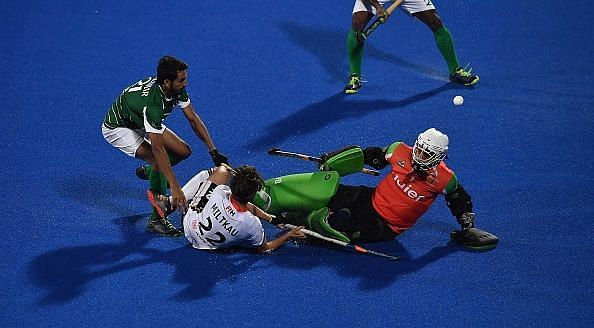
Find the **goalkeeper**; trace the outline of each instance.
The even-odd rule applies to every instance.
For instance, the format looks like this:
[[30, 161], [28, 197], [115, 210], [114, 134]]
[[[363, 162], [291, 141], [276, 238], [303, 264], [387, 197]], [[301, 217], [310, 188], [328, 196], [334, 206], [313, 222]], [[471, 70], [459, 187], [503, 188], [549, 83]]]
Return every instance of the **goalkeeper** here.
[[454, 217], [461, 226], [461, 230], [452, 233], [452, 238], [467, 247], [478, 249], [486, 249], [494, 247], [497, 242], [497, 237], [474, 227], [475, 219], [471, 197], [459, 182], [453, 171], [449, 169], [443, 161], [447, 154], [449, 141], [446, 135], [435, 129], [431, 128], [420, 134], [413, 147], [398, 141], [386, 148], [374, 147], [364, 148], [350, 147], [321, 157], [325, 160], [322, 170], [334, 170], [331, 163], [343, 154], [359, 152], [360, 167], [352, 172], [362, 169], [363, 163], [380, 170], [390, 165], [392, 170], [375, 188], [364, 186], [350, 186], [339, 184], [336, 192], [330, 199], [327, 206], [310, 213], [306, 216], [301, 213], [285, 213], [282, 217], [283, 222], [306, 226], [328, 236], [346, 241], [368, 242], [390, 240], [412, 227], [429, 208], [440, 194], [444, 194], [446, 203]]

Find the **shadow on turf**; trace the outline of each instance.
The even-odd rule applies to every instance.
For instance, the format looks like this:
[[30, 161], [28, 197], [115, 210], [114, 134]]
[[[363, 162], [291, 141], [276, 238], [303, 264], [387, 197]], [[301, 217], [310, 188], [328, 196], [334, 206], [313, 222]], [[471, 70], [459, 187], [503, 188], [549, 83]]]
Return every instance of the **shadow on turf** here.
[[[283, 251], [282, 256], [273, 257], [273, 266], [294, 270], [307, 271], [320, 266], [329, 267], [336, 271], [337, 275], [345, 278], [358, 280], [358, 289], [365, 291], [385, 289], [390, 286], [402, 276], [419, 270], [433, 262], [456, 252], [464, 250], [451, 241], [444, 245], [435, 247], [419, 257], [413, 258], [410, 254], [402, 245], [398, 239], [397, 240], [362, 245], [366, 248], [392, 255], [403, 256], [400, 260], [394, 261], [379, 257], [357, 253], [316, 240], [310, 239], [306, 242], [300, 242], [298, 247]], [[324, 283], [323, 279], [331, 277], [319, 277], [321, 281], [312, 283], [319, 283], [321, 289]]]
[[[346, 43], [348, 28], [342, 29], [321, 29], [319, 25], [306, 26], [297, 22], [283, 21], [278, 23], [279, 28], [287, 34], [292, 42], [318, 58], [322, 66], [326, 69], [331, 81], [341, 81], [346, 83], [348, 79], [348, 58], [346, 52]], [[372, 59], [387, 62], [432, 78], [438, 77], [445, 78], [445, 71], [436, 70], [430, 67], [408, 61], [401, 58], [389, 52], [383, 51], [374, 45], [376, 44], [373, 38], [366, 42], [364, 57], [364, 61]], [[398, 49], [387, 49], [394, 52], [398, 52]]]
[[[186, 286], [174, 297], [179, 300], [191, 300], [209, 296], [216, 284], [223, 280], [234, 280], [263, 257], [232, 250], [220, 252], [199, 252], [188, 246], [182, 246], [170, 251], [147, 247], [147, 243], [154, 238], [162, 238], [148, 233], [144, 230], [148, 214], [141, 214], [112, 220], [123, 232], [123, 242], [117, 243], [62, 248], [44, 253], [33, 259], [28, 268], [28, 279], [37, 287], [47, 290], [47, 294], [37, 302], [37, 305], [46, 306], [59, 305], [68, 303], [85, 293], [92, 281], [103, 278], [112, 274], [158, 263], [168, 264], [176, 268], [172, 282]], [[185, 238], [177, 239], [181, 244], [185, 244]]]
[[[87, 292], [89, 284], [99, 279], [105, 279], [110, 275], [154, 264], [166, 264], [176, 268], [173, 277], [161, 277], [159, 272], [154, 272], [154, 277], [170, 280], [175, 284], [171, 290], [177, 290], [176, 285], [184, 286], [172, 297], [179, 301], [189, 301], [210, 296], [221, 281], [232, 282], [244, 277], [246, 272], [252, 269], [257, 262], [264, 260], [268, 263], [256, 269], [264, 269], [268, 266], [293, 270], [307, 271], [319, 266], [332, 267], [341, 277], [360, 279], [359, 288], [365, 290], [381, 289], [390, 285], [401, 275], [417, 271], [430, 263], [459, 250], [457, 246], [449, 244], [435, 248], [420, 257], [412, 259], [398, 241], [372, 244], [369, 249], [405, 256], [402, 260], [396, 261], [353, 253], [339, 249], [334, 249], [327, 244], [312, 240], [287, 246], [270, 255], [257, 255], [250, 252], [233, 250], [218, 252], [197, 251], [189, 246], [181, 246], [170, 251], [146, 246], [156, 236], [145, 232], [146, 213], [113, 220], [123, 234], [123, 242], [63, 248], [46, 252], [33, 259], [28, 268], [27, 276], [34, 286], [46, 290], [47, 294], [37, 301], [38, 306], [53, 306], [67, 304]], [[140, 287], [145, 279], [138, 279], [137, 286], [130, 287]], [[183, 237], [175, 240], [182, 244], [186, 242]]]
[[321, 101], [307, 106], [289, 116], [270, 124], [264, 128], [265, 134], [247, 145], [248, 148], [256, 150], [279, 144], [286, 139], [313, 132], [334, 122], [349, 118], [361, 118], [371, 112], [398, 109], [427, 99], [447, 90], [465, 88], [457, 84], [447, 83], [439, 87], [399, 100], [391, 100], [381, 99], [369, 101], [357, 101], [355, 96], [347, 96], [342, 91]]
[[[76, 201], [92, 208], [100, 208], [122, 216], [130, 212], [130, 199], [134, 199], [145, 203], [149, 206], [144, 193], [144, 188], [137, 186], [132, 186], [124, 180], [110, 179], [103, 177], [84, 174], [68, 177], [58, 184], [58, 189], [61, 195], [65, 197]], [[148, 182], [138, 180], [139, 184], [144, 184], [148, 186]]]

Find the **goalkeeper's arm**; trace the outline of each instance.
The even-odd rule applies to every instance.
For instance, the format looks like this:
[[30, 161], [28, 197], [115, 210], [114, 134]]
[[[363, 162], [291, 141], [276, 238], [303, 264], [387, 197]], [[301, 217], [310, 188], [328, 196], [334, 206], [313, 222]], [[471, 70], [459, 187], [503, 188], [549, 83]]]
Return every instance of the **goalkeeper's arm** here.
[[387, 147], [383, 148], [377, 147], [368, 147], [363, 150], [364, 156], [364, 163], [376, 169], [380, 170], [384, 168], [389, 164], [385, 157], [386, 155]]
[[463, 231], [474, 227], [474, 223], [475, 215], [473, 212], [473, 205], [471, 199], [471, 197], [462, 186], [459, 182], [456, 188], [451, 192], [446, 195], [446, 204], [449, 208], [453, 216], [455, 216], [458, 222], [461, 226]]

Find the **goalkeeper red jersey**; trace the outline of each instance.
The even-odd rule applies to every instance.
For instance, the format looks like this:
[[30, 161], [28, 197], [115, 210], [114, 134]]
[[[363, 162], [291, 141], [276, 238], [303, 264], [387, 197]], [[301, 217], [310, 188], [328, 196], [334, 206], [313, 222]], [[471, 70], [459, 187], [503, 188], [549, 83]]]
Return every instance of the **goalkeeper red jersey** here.
[[458, 182], [455, 174], [447, 167], [443, 161], [435, 168], [427, 171], [427, 176], [423, 178], [412, 170], [412, 147], [400, 142], [391, 145], [386, 152], [386, 159], [391, 165], [391, 171], [380, 183], [376, 188], [373, 195], [372, 202], [375, 209], [385, 220], [392, 230], [399, 234], [412, 226], [428, 209], [439, 194], [447, 194], [456, 190]]

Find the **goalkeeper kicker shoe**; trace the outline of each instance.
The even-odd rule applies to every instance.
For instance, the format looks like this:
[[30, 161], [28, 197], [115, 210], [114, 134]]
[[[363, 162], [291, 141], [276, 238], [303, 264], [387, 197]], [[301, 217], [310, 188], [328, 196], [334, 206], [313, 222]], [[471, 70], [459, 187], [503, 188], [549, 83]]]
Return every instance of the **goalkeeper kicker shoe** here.
[[149, 222], [147, 228], [148, 232], [159, 234], [164, 236], [177, 237], [181, 236], [182, 232], [176, 229], [167, 218], [149, 218]]
[[169, 196], [159, 194], [150, 190], [147, 190], [147, 197], [152, 206], [154, 206], [157, 211], [158, 215], [162, 218], [166, 218], [168, 214], [173, 213], [175, 209], [170, 200]]
[[344, 88], [344, 92], [347, 94], [355, 94], [359, 91], [357, 90], [362, 87], [362, 81], [361, 77], [357, 74], [352, 74], [350, 77], [349, 84]]
[[476, 84], [479, 80], [479, 76], [471, 73], [472, 72], [472, 68], [466, 70], [466, 68], [459, 67], [451, 74], [450, 75], [450, 81], [456, 83], [461, 84], [467, 86], [471, 86]]

